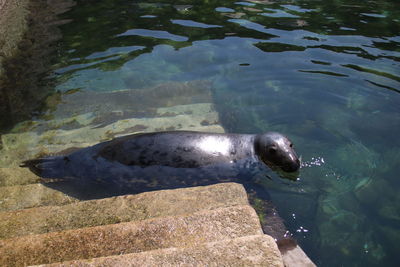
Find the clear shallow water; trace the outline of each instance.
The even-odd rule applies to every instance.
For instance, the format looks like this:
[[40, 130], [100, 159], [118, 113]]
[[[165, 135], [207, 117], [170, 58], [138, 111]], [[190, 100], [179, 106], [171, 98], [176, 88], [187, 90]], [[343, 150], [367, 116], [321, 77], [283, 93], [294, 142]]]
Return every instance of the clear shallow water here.
[[400, 4], [394, 1], [171, 1], [143, 2], [120, 0], [78, 1], [78, 5], [63, 17], [74, 20], [62, 27], [63, 36], [53, 77], [58, 81], [57, 91], [72, 94], [77, 91], [106, 91], [147, 88], [169, 81], [184, 81], [207, 80], [211, 82], [215, 106], [220, 115], [220, 121], [228, 132], [255, 133], [271, 130], [283, 132], [293, 140], [304, 161], [299, 181], [295, 183], [270, 181], [264, 182], [287, 226], [310, 257], [320, 266], [396, 266], [400, 244], [400, 202], [399, 191], [400, 133]]

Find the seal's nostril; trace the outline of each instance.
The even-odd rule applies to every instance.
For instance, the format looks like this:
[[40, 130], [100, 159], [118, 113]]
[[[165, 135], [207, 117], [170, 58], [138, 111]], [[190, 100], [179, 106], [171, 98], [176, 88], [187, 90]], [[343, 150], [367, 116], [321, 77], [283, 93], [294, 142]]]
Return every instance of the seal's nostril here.
[[286, 172], [295, 172], [299, 170], [300, 166], [300, 164], [298, 160], [294, 161], [289, 162], [282, 167], [282, 170]]

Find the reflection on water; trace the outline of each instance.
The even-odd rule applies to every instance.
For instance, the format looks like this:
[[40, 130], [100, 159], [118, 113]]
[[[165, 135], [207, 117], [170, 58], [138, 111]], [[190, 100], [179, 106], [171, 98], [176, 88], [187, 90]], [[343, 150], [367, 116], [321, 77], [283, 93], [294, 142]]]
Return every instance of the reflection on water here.
[[[65, 98], [69, 98], [72, 110], [81, 109], [80, 117], [69, 120], [71, 128], [87, 125], [97, 126], [124, 118], [176, 112], [184, 116], [184, 111], [160, 110], [159, 104], [145, 108], [150, 98], [156, 98], [164, 89], [142, 101], [136, 94], [129, 110], [129, 100], [117, 108], [118, 100], [108, 108], [107, 119], [101, 108], [72, 99], [82, 93], [88, 99], [98, 99], [99, 103], [107, 103], [107, 99], [126, 99], [127, 95], [95, 98], [89, 94], [109, 93], [116, 90], [127, 90], [137, 92], [172, 82], [176, 85], [188, 81], [208, 80], [210, 91], [198, 93], [180, 104], [211, 102], [211, 96], [219, 115], [219, 121], [228, 132], [255, 133], [271, 130], [283, 132], [293, 140], [304, 162], [299, 182], [291, 184], [263, 181], [287, 226], [311, 258], [320, 266], [395, 266], [400, 242], [400, 200], [397, 192], [400, 186], [398, 179], [400, 154], [398, 134], [400, 130], [400, 78], [399, 74], [400, 48], [400, 4], [393, 0], [353, 1], [269, 1], [158, 1], [153, 3], [122, 0], [114, 1], [97, 1], [78, 1], [78, 6], [63, 16], [74, 21], [61, 27], [64, 37], [60, 45], [58, 62], [54, 67], [54, 77], [58, 82], [58, 94], [48, 104], [54, 108], [43, 115], [45, 119], [55, 119], [18, 128], [14, 132], [46, 128], [52, 122], [72, 116], [62, 105]], [[149, 122], [137, 121], [135, 131], [151, 126]], [[184, 91], [165, 89], [178, 97]], [[161, 106], [165, 108], [175, 105], [165, 100]], [[50, 152], [55, 144], [44, 143]], [[104, 120], [96, 121], [95, 117], [100, 114]], [[212, 115], [207, 121], [213, 123]], [[108, 135], [102, 132], [102, 139]]]

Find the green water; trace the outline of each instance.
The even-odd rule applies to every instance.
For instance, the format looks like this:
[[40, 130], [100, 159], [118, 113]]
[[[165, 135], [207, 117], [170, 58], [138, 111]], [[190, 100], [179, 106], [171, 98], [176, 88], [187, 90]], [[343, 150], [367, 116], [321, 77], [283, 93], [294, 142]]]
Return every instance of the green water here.
[[211, 82], [213, 100], [222, 124], [227, 132], [256, 133], [272, 130], [284, 133], [293, 140], [303, 162], [299, 181], [294, 183], [265, 181], [265, 185], [287, 226], [304, 250], [318, 266], [398, 266], [400, 246], [400, 185], [399, 179], [400, 167], [400, 5], [398, 1], [346, 1], [338, 0], [290, 1], [172, 1], [142, 2], [130, 0], [100, 0], [96, 1], [81, 1], [62, 17], [73, 20], [61, 28], [63, 34], [52, 78], [57, 80], [56, 90], [66, 94], [89, 91], [103, 92], [128, 89], [137, 90], [172, 81], [177, 82], [204, 80]]

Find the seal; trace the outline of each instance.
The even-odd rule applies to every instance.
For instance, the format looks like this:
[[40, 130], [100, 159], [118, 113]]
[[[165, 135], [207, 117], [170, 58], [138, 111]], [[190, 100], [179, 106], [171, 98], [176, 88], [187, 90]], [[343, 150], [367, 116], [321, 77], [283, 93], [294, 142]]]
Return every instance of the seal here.
[[243, 185], [248, 195], [250, 204], [266, 219], [261, 222], [262, 229], [267, 234], [271, 235], [278, 240], [285, 239], [288, 231], [279, 216], [264, 185], [256, 175], [270, 169], [296, 174], [300, 167], [300, 162], [292, 143], [289, 139], [280, 133], [272, 132], [261, 134], [226, 134], [184, 131], [172, 131], [170, 132], [144, 133], [125, 136], [59, 156], [53, 156], [25, 161], [20, 166], [29, 168], [32, 172], [46, 179], [50, 178], [61, 179], [61, 183], [53, 180], [45, 185], [82, 200], [95, 199], [125, 194], [132, 194], [161, 189], [169, 189], [193, 186], [206, 185], [221, 182], [239, 182]]
[[[172, 131], [168, 132], [140, 133], [121, 137], [89, 147], [81, 149], [66, 155], [45, 157], [22, 162], [21, 167], [27, 167], [38, 176], [45, 178], [71, 180], [81, 180], [114, 184], [118, 184], [122, 186], [143, 187], [142, 191], [152, 188], [175, 188], [184, 185], [198, 185], [224, 181], [236, 181], [247, 172], [262, 165], [288, 172], [297, 172], [300, 167], [300, 162], [291, 142], [288, 138], [278, 132], [270, 132], [263, 134], [228, 134], [182, 131]], [[201, 178], [209, 182], [200, 182]]]

